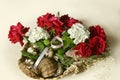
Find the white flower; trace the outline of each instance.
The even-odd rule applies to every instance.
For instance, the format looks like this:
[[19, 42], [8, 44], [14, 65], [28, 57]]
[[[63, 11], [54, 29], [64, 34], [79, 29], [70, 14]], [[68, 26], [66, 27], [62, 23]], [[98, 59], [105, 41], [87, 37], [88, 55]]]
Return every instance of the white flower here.
[[90, 32], [81, 24], [80, 23], [76, 23], [75, 25], [74, 23], [70, 29], [68, 29], [68, 33], [70, 34], [70, 38], [73, 39], [74, 39], [74, 43], [77, 44], [81, 42], [84, 42], [88, 37], [89, 39], [89, 36]]
[[33, 43], [35, 43], [35, 42], [40, 40], [41, 39], [48, 39], [50, 37], [49, 33], [45, 30], [39, 27], [34, 28], [31, 32], [30, 32], [28, 40]]
[[34, 49], [31, 47], [30, 46], [27, 50], [27, 52], [32, 53], [34, 52]]

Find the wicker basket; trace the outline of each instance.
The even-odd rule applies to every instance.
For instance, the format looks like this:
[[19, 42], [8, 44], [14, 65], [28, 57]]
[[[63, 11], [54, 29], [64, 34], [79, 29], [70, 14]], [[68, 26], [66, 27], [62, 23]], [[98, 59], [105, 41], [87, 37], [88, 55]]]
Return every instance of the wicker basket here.
[[41, 76], [35, 73], [37, 72], [32, 68], [28, 68], [28, 66], [25, 62], [25, 59], [21, 57], [18, 61], [18, 65], [19, 67], [22, 71], [24, 73], [28, 76], [35, 79], [40, 80], [57, 80], [63, 77], [65, 75], [56, 76], [58, 77], [46, 78], [46, 79]]

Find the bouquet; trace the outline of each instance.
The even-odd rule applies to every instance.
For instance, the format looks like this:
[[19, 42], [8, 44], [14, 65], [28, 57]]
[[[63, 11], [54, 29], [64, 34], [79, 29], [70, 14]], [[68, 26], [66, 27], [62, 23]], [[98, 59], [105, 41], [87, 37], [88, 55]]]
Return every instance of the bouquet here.
[[46, 14], [41, 16], [37, 18], [37, 26], [32, 29], [29, 28], [31, 27], [25, 27], [19, 22], [15, 25], [10, 26], [10, 30], [8, 36], [9, 40], [13, 43], [20, 43], [21, 47], [24, 47], [21, 51], [21, 57], [18, 62], [18, 64], [21, 70], [27, 75], [33, 78], [38, 79], [51, 79], [55, 78], [58, 79], [73, 73], [77, 74], [84, 71], [90, 67], [91, 66], [97, 61], [105, 58], [110, 55], [109, 52], [109, 46], [108, 42], [107, 37], [104, 30], [100, 25], [96, 25], [88, 27], [84, 26], [83, 22], [68, 16], [69, 15], [64, 15], [60, 16], [60, 15], [55, 16], [54, 14], [48, 13]]

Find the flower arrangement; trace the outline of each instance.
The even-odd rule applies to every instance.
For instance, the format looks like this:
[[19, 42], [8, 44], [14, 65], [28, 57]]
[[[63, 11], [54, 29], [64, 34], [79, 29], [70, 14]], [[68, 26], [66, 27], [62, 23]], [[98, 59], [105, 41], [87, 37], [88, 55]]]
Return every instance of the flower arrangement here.
[[22, 71], [27, 75], [31, 77], [36, 79], [41, 78], [45, 79], [54, 78], [61, 78], [71, 73], [80, 73], [80, 72], [85, 70], [91, 66], [95, 61], [106, 58], [109, 54], [109, 46], [108, 42], [107, 37], [103, 28], [99, 25], [91, 26], [88, 29], [87, 27], [83, 25], [83, 22], [68, 16], [69, 15], [65, 15], [59, 16], [61, 15], [56, 16], [50, 13], [41, 16], [37, 18], [37, 25], [39, 25], [31, 30], [30, 27], [25, 27], [19, 22], [15, 25], [10, 26], [10, 30], [8, 36], [9, 40], [13, 43], [20, 43], [20, 44], [23, 48], [21, 51], [22, 55], [19, 61], [19, 66]]

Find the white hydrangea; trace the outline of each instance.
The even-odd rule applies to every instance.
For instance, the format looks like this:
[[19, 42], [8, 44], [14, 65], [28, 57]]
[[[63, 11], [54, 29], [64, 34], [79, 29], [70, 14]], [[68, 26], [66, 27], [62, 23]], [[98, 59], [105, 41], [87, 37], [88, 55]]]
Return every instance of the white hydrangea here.
[[28, 40], [33, 43], [35, 43], [35, 42], [40, 40], [41, 39], [48, 39], [50, 37], [49, 33], [45, 30], [39, 27], [34, 28], [31, 32], [30, 32]]
[[81, 24], [80, 23], [76, 23], [75, 25], [74, 23], [70, 29], [68, 29], [68, 33], [70, 34], [70, 38], [73, 39], [74, 39], [74, 43], [77, 44], [81, 42], [84, 42], [88, 37], [89, 39], [90, 32]]

